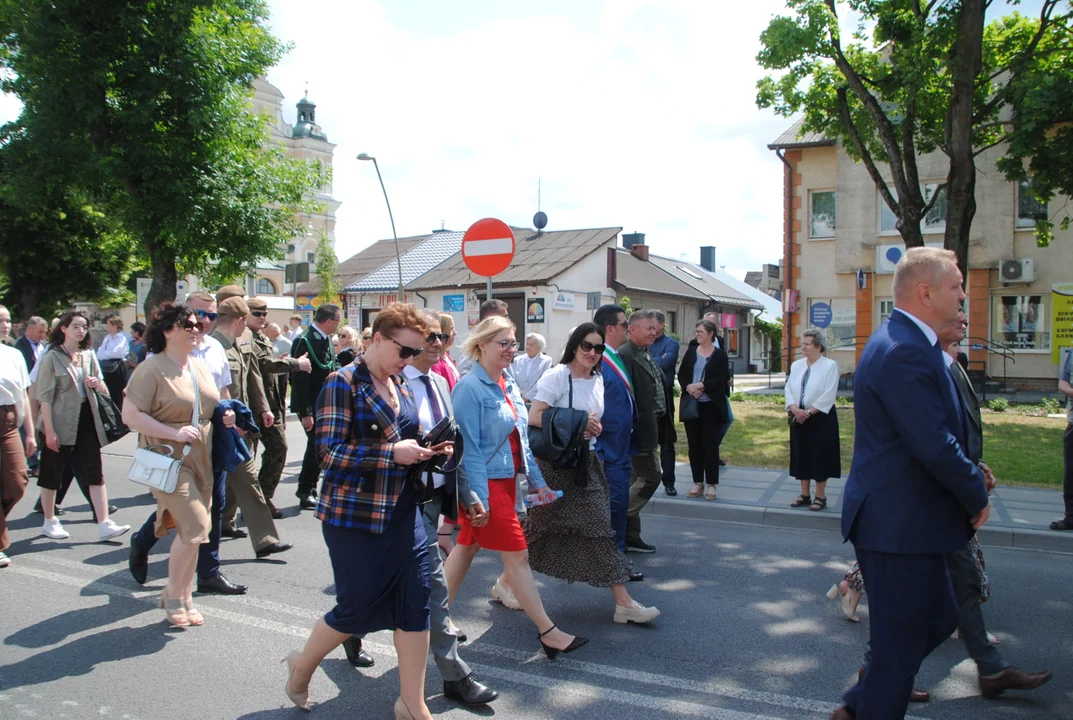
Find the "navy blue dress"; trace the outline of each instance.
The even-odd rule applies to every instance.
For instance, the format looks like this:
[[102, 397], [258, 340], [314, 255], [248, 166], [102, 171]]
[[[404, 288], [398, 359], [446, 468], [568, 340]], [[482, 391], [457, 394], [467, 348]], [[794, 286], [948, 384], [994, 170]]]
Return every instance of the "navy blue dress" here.
[[[357, 636], [383, 630], [425, 631], [429, 629], [429, 593], [428, 544], [420, 508], [420, 492], [413, 482], [407, 481], [385, 531], [379, 534], [321, 523], [334, 574], [337, 604], [325, 617], [326, 624], [338, 632]], [[400, 394], [399, 431], [403, 439], [417, 439], [419, 418], [413, 405]]]

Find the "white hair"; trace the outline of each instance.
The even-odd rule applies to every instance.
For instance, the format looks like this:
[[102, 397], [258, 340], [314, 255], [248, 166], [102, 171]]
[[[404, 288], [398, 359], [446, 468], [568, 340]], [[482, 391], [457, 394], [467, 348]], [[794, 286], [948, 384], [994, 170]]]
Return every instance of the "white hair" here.
[[529, 340], [535, 340], [540, 352], [543, 353], [547, 345], [546, 340], [540, 333], [532, 332], [526, 335], [525, 340], [527, 345]]

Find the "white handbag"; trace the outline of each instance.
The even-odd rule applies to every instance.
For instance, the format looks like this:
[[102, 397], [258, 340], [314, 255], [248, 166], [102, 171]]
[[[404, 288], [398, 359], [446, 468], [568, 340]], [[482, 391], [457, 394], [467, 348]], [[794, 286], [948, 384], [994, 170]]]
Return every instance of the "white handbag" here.
[[[182, 464], [191, 451], [191, 445], [186, 443], [181, 458], [177, 460], [166, 454], [155, 452], [155, 448], [166, 448], [170, 453], [174, 451], [174, 447], [166, 443], [135, 449], [132, 464], [128, 472], [128, 480], [165, 493], [175, 493]], [[193, 413], [193, 426], [200, 428], [200, 397], [196, 369], [188, 365], [193, 383], [194, 394]]]

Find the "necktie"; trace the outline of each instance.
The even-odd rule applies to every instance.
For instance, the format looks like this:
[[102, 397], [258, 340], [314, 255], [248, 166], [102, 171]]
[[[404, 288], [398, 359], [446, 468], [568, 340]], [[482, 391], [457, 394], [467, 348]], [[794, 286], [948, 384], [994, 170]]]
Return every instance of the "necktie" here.
[[434, 425], [438, 424], [442, 420], [443, 416], [437, 397], [435, 390], [432, 385], [431, 378], [427, 375], [421, 375], [420, 378], [424, 385], [429, 402]]

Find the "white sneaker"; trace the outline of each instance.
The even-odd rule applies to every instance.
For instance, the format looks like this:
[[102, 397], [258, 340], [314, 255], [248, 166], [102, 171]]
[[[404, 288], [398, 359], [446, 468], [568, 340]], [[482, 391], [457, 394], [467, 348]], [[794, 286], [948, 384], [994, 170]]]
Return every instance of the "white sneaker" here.
[[497, 579], [491, 590], [491, 594], [493, 598], [501, 603], [505, 608], [516, 610], [522, 610], [521, 606], [512, 590], [502, 585]]
[[10, 566], [10, 560], [8, 556], [4, 552], [0, 552], [0, 568]]
[[51, 519], [45, 519], [42, 529], [45, 536], [52, 539], [66, 539], [70, 537], [69, 533], [64, 530], [58, 518], [54, 517]]
[[100, 541], [106, 541], [121, 536], [130, 530], [130, 525], [118, 525], [110, 519], [98, 524], [98, 533]]
[[614, 618], [614, 622], [624, 624], [629, 622], [640, 623], [646, 623], [656, 618], [661, 614], [658, 608], [654, 607], [647, 607], [642, 605], [635, 600], [633, 600], [629, 608], [616, 604]]

